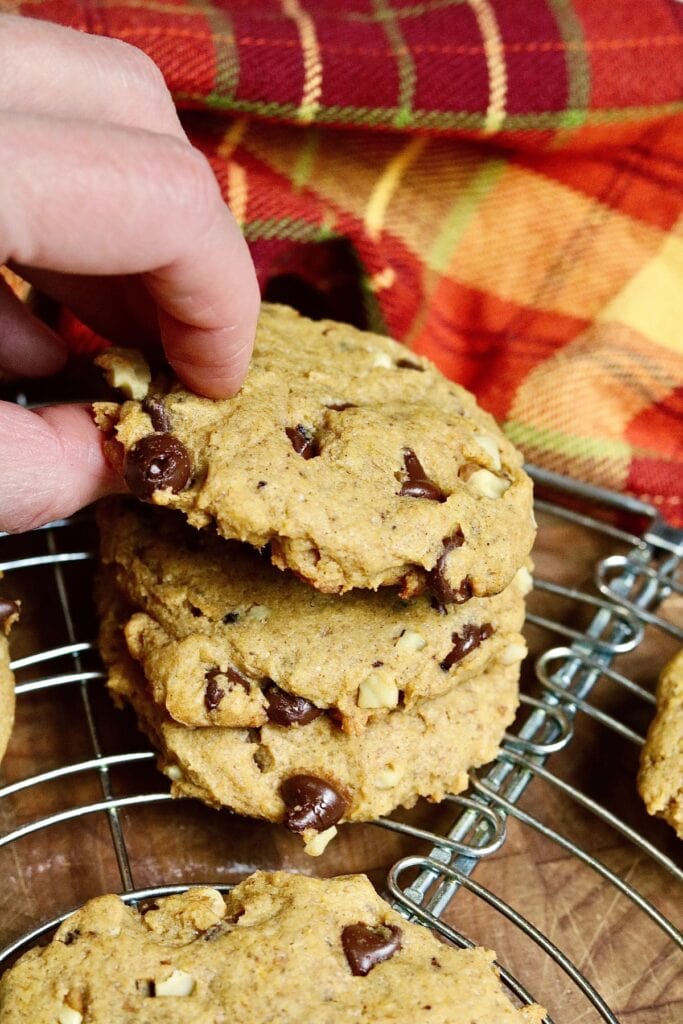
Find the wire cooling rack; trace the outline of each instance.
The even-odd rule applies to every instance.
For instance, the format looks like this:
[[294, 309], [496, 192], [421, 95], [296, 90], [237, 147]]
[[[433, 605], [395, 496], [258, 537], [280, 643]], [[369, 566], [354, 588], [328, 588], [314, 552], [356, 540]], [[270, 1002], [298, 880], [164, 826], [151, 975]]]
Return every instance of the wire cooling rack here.
[[[600, 976], [606, 967], [570, 953], [525, 911], [540, 901], [542, 918], [577, 885], [574, 866], [581, 865], [608, 886], [608, 910], [617, 898], [629, 901], [634, 911], [623, 922], [659, 953], [626, 967], [635, 985], [658, 965], [664, 980], [656, 986], [660, 1009], [637, 1021], [674, 1021], [683, 1006], [683, 989], [674, 990], [678, 974], [670, 955], [683, 947], [683, 936], [657, 902], [683, 880], [670, 832], [664, 824], [647, 820], [635, 791], [634, 766], [654, 704], [652, 684], [665, 656], [683, 641], [683, 628], [657, 611], [683, 594], [678, 572], [683, 554], [683, 533], [666, 526], [653, 506], [529, 467], [541, 496], [535, 503], [546, 534], [567, 545], [558, 579], [536, 574], [527, 628], [532, 649], [519, 717], [494, 764], [471, 774], [469, 793], [448, 798], [429, 821], [406, 814], [351, 828], [382, 829], [400, 836], [409, 854], [395, 858], [385, 881], [390, 898], [402, 913], [431, 927], [456, 945], [473, 944], [453, 925], [453, 917], [480, 927], [480, 907], [491, 909], [479, 942], [504, 945], [517, 966], [514, 974], [501, 965], [501, 978], [520, 1002], [538, 1001], [552, 1007], [546, 1021], [620, 1020], [614, 1002], [601, 995]], [[152, 833], [131, 815], [171, 801], [162, 777], [147, 771], [154, 755], [135, 732], [109, 734], [101, 706], [104, 675], [93, 640], [95, 626], [87, 598], [95, 541], [87, 513], [20, 537], [0, 536], [0, 569], [5, 575], [4, 594], [25, 593], [22, 617], [31, 623], [32, 604], [42, 608], [39, 634], [51, 640], [15, 659], [19, 719], [33, 723], [30, 701], [38, 699], [59, 734], [44, 771], [22, 774], [22, 763], [39, 763], [46, 728], [27, 725], [31, 757], [9, 753], [3, 772], [13, 765], [11, 780], [0, 787], [0, 855], [11, 855], [6, 879], [29, 893], [33, 884], [60, 910], [46, 921], [40, 909], [6, 916], [0, 971], [30, 946], [45, 938], [72, 909], [59, 891], [72, 859], [79, 865], [90, 863], [81, 846], [92, 842], [96, 863], [90, 892], [119, 890], [127, 902], [178, 891], [199, 881], [230, 887], [218, 877], [195, 878], [193, 858], [174, 864], [173, 884], [138, 885], [138, 874], [146, 876], [146, 844], [155, 845]], [[534, 895], [517, 891], [504, 854], [511, 844], [515, 856], [538, 857], [542, 839], [542, 864], [568, 877]], [[604, 889], [589, 888], [582, 898], [597, 933], [603, 924]], [[101, 831], [70, 832], [95, 819], [106, 820], [116, 879], [106, 870]], [[577, 544], [594, 557], [594, 583], [572, 579]], [[620, 774], [624, 775], [621, 808], [601, 797], [601, 782]], [[568, 990], [557, 980], [544, 992], [548, 962], [564, 975]], [[589, 850], [595, 833], [603, 839], [604, 861]], [[546, 820], [546, 811], [561, 807], [561, 828]], [[645, 657], [647, 687], [635, 681]], [[617, 847], [604, 839], [611, 829], [620, 837]], [[623, 860], [623, 848], [635, 850], [636, 860]], [[534, 594], [542, 597], [542, 614], [534, 610]], [[512, 939], [499, 929], [501, 920], [512, 929]], [[530, 973], [537, 982], [532, 993], [525, 983]], [[237, 874], [256, 865], [234, 864]], [[473, 879], [475, 866], [487, 885]], [[57, 796], [40, 798], [48, 787]], [[546, 852], [556, 846], [557, 861]]]

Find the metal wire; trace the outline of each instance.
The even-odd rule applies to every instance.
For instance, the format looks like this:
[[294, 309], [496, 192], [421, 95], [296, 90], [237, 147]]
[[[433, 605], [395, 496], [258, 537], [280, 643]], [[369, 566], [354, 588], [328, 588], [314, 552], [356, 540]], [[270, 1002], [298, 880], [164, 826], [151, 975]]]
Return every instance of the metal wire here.
[[[459, 888], [466, 888], [512, 922], [562, 968], [606, 1023], [619, 1024], [613, 1011], [583, 972], [517, 909], [469, 877], [479, 862], [496, 854], [506, 840], [506, 822], [511, 816], [564, 848], [607, 880], [661, 928], [674, 944], [683, 945], [683, 937], [671, 922], [627, 882], [571, 840], [518, 806], [527, 786], [538, 776], [621, 834], [681, 882], [683, 872], [653, 844], [601, 804], [560, 778], [547, 765], [549, 758], [570, 744], [584, 714], [634, 745], [644, 742], [639, 732], [591, 702], [593, 690], [600, 681], [607, 680], [651, 711], [654, 695], [611, 666], [615, 658], [638, 647], [646, 625], [683, 639], [683, 631], [660, 616], [656, 608], [669, 594], [683, 592], [676, 574], [683, 558], [683, 533], [666, 526], [651, 505], [529, 467], [537, 483], [561, 500], [538, 499], [539, 510], [629, 547], [627, 554], [613, 554], [597, 563], [594, 576], [600, 596], [546, 579], [534, 578], [535, 589], [558, 597], [593, 615], [585, 630], [560, 620], [529, 613], [529, 623], [566, 639], [568, 643], [547, 648], [536, 661], [535, 674], [541, 689], [541, 697], [521, 696], [526, 716], [516, 731], [507, 733], [501, 756], [487, 769], [472, 774], [471, 794], [445, 798], [455, 818], [443, 835], [390, 818], [379, 819], [376, 825], [429, 845], [429, 854], [404, 858], [391, 868], [387, 885], [395, 906], [406, 916], [427, 924], [459, 946], [472, 944], [442, 919]], [[26, 822], [0, 837], [0, 849], [56, 825], [103, 812], [107, 817], [125, 902], [182, 891], [183, 885], [135, 889], [133, 867], [118, 813], [121, 809], [170, 801], [168, 791], [115, 797], [110, 771], [154, 760], [152, 750], [105, 755], [94, 717], [90, 687], [101, 683], [106, 673], [90, 664], [98, 653], [94, 642], [79, 637], [64, 572], [66, 566], [93, 558], [91, 550], [58, 551], [57, 537], [68, 537], [72, 520], [62, 520], [34, 533], [46, 550], [0, 561], [0, 570], [7, 574], [32, 570], [50, 570], [59, 596], [66, 643], [13, 661], [15, 672], [46, 665], [47, 675], [17, 683], [18, 699], [37, 692], [57, 694], [62, 686], [79, 688], [93, 756], [0, 787], [0, 801], [48, 783], [96, 772], [103, 798]], [[19, 937], [0, 952], [0, 968], [20, 952], [50, 933], [68, 912]], [[646, 525], [636, 533], [601, 517], [605, 508], [639, 517]], [[524, 1004], [533, 1000], [521, 983], [502, 967], [501, 978]], [[561, 504], [564, 496], [590, 504], [589, 513]], [[13, 545], [14, 538], [0, 535], [2, 545]]]

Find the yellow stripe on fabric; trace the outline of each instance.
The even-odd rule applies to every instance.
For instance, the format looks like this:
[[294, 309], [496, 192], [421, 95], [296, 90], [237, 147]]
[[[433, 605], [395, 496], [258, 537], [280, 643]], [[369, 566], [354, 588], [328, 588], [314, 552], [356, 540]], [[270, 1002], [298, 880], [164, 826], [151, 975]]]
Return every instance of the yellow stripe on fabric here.
[[410, 123], [416, 84], [416, 72], [412, 57], [398, 25], [397, 12], [383, 0], [372, 0], [373, 11], [376, 19], [382, 22], [383, 28], [397, 61], [399, 77], [397, 104], [398, 109], [393, 119], [393, 124], [397, 127], [404, 127]]
[[666, 238], [660, 249], [624, 286], [600, 312], [597, 318], [599, 322], [624, 324], [656, 344], [679, 353], [683, 353], [683, 239], [673, 235]]
[[503, 425], [504, 432], [514, 444], [528, 448], [531, 447], [573, 458], [590, 458], [600, 462], [609, 459], [622, 461], [630, 459], [633, 453], [632, 447], [626, 443], [609, 437], [591, 437], [565, 434], [550, 428], [540, 428], [528, 423], [508, 419]]
[[486, 59], [489, 83], [489, 100], [483, 127], [484, 134], [492, 134], [500, 130], [504, 122], [507, 94], [507, 74], [503, 42], [492, 6], [488, 0], [467, 0], [475, 15], [482, 38]]
[[241, 228], [246, 223], [248, 203], [248, 181], [246, 169], [240, 164], [232, 162], [228, 165], [227, 184], [227, 203], [235, 219]]
[[447, 269], [454, 249], [468, 226], [478, 206], [495, 186], [506, 167], [506, 161], [502, 159], [491, 159], [476, 173], [451, 208], [439, 233], [426, 258], [427, 267], [440, 273]]
[[429, 143], [428, 136], [414, 136], [398, 152], [391, 157], [369, 196], [364, 219], [365, 227], [370, 238], [375, 241], [380, 234], [388, 206], [406, 171], [420, 156]]
[[304, 72], [304, 81], [301, 101], [297, 114], [298, 120], [304, 123], [310, 123], [314, 118], [319, 106], [322, 93], [323, 65], [314, 22], [310, 15], [303, 10], [298, 0], [281, 0], [283, 12], [296, 23], [301, 44]]
[[310, 179], [315, 163], [315, 159], [320, 143], [320, 131], [316, 128], [311, 128], [306, 132], [298, 155], [291, 172], [291, 179], [294, 186], [298, 189], [305, 187]]
[[223, 159], [228, 160], [237, 146], [243, 142], [250, 124], [250, 119], [247, 117], [240, 117], [235, 120], [227, 130], [221, 142], [217, 148], [217, 155]]

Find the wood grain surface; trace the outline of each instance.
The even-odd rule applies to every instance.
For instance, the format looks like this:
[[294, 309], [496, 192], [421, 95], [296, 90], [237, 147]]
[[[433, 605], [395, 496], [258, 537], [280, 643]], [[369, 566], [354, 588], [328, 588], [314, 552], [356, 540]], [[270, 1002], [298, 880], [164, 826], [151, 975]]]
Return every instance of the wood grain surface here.
[[[632, 1024], [674, 1024], [683, 1020], [683, 964], [680, 951], [645, 913], [571, 853], [526, 825], [510, 820], [505, 846], [478, 866], [474, 879], [507, 901], [545, 933], [597, 987], [620, 1020]], [[173, 883], [232, 883], [255, 869], [284, 868], [323, 876], [364, 870], [383, 891], [388, 867], [401, 857], [429, 847], [373, 824], [345, 826], [323, 857], [313, 860], [303, 854], [299, 840], [278, 827], [250, 821], [185, 800], [122, 810], [120, 817], [135, 888]], [[106, 813], [98, 812], [31, 833], [0, 849], [0, 949], [38, 925], [100, 893], [123, 889]], [[548, 762], [554, 773], [606, 805], [678, 862], [682, 847], [666, 824], [647, 818], [635, 789], [638, 749], [580, 713], [573, 742]], [[80, 685], [67, 685], [19, 697], [15, 732], [0, 771], [0, 786], [93, 757], [93, 745]], [[481, 899], [460, 890], [444, 917], [467, 936], [497, 950], [499, 958], [551, 1012], [555, 1024], [576, 1024], [600, 1019], [580, 991], [546, 954]], [[550, 784], [535, 780], [523, 797], [521, 806], [606, 864], [681, 927], [681, 888], [644, 854]], [[22, 599], [22, 618], [11, 640], [14, 659], [70, 641], [56, 577], [51, 570], [36, 568], [9, 573], [1, 585], [4, 595]], [[590, 586], [595, 560], [613, 549], [585, 530], [544, 516], [535, 553], [538, 577]], [[96, 770], [36, 785], [0, 800], [0, 836], [49, 815], [102, 800], [101, 780]], [[114, 710], [100, 681], [88, 683], [94, 723], [105, 754], [148, 749], [128, 713]], [[92, 523], [85, 517], [62, 530], [0, 540], [0, 561], [49, 550], [52, 542], [64, 551], [94, 548]], [[73, 609], [73, 633], [79, 641], [92, 640], [96, 630], [91, 602], [91, 564], [65, 565], [61, 575]], [[661, 664], [676, 650], [673, 641], [650, 627], [639, 651], [617, 659], [616, 667], [652, 690]], [[593, 701], [643, 733], [653, 710], [604, 679], [595, 690]], [[168, 791], [166, 780], [147, 762], [110, 771], [111, 786], [116, 796]], [[585, 625], [586, 617], [573, 603], [534, 593], [530, 607], [574, 625]], [[422, 804], [396, 816], [438, 831], [447, 828], [455, 809]], [[562, 639], [531, 625], [526, 630], [532, 654], [525, 665], [525, 689], [538, 692], [533, 676], [533, 654]], [[73, 657], [19, 671], [18, 682], [74, 671]], [[663, 611], [673, 620], [683, 623], [683, 602], [670, 599]], [[99, 670], [95, 655], [85, 654], [82, 668]]]

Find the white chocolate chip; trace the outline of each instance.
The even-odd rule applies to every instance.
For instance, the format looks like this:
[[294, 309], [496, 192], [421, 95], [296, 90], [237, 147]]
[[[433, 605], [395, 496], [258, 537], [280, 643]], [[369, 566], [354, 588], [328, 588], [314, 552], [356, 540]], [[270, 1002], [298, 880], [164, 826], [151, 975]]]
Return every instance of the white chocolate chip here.
[[316, 833], [304, 843], [304, 850], [307, 855], [314, 857], [320, 856], [324, 851], [329, 843], [337, 834], [338, 829], [334, 825], [322, 832]]
[[379, 770], [375, 779], [375, 784], [376, 788], [384, 790], [393, 788], [399, 782], [403, 775], [403, 770], [393, 765], [388, 765]]
[[187, 996], [191, 995], [195, 987], [195, 979], [188, 973], [181, 970], [174, 970], [168, 978], [155, 984], [156, 997], [177, 996]]
[[270, 616], [270, 610], [267, 606], [259, 604], [255, 604], [248, 609], [244, 616], [246, 618], [250, 620], [261, 622], [267, 621]]
[[370, 673], [360, 685], [358, 695], [358, 706], [363, 709], [390, 708], [398, 706], [399, 692], [395, 682], [378, 673]]
[[64, 1004], [57, 1017], [58, 1024], [81, 1024], [83, 1017], [80, 1012]]
[[528, 594], [533, 588], [533, 578], [530, 572], [526, 566], [522, 566], [515, 574], [514, 581], [520, 591], [524, 595]]
[[426, 645], [426, 641], [420, 633], [410, 629], [405, 629], [401, 636], [400, 635], [395, 645], [396, 649], [413, 652], [417, 652], [423, 649]]
[[95, 363], [103, 369], [105, 377], [109, 385], [121, 391], [129, 398], [139, 401], [143, 399], [147, 394], [151, 380], [151, 372], [149, 366], [144, 358], [138, 351], [131, 349], [114, 347], [109, 349], [96, 358]]
[[493, 469], [497, 471], [501, 469], [501, 461], [500, 452], [497, 441], [493, 436], [486, 434], [477, 434], [474, 438], [477, 444], [491, 458]]
[[390, 356], [385, 352], [379, 350], [375, 352], [372, 365], [377, 368], [385, 368], [390, 369], [394, 368], [394, 363]]
[[484, 468], [480, 468], [471, 473], [467, 482], [471, 489], [481, 496], [494, 499], [500, 498], [507, 491], [510, 486], [510, 481], [506, 478], [499, 477], [490, 471]]
[[183, 777], [182, 770], [176, 765], [172, 764], [167, 766], [164, 770], [167, 777], [173, 781], [180, 781]]
[[511, 665], [522, 661], [527, 652], [526, 644], [522, 641], [513, 641], [499, 654], [498, 659], [503, 665]]

